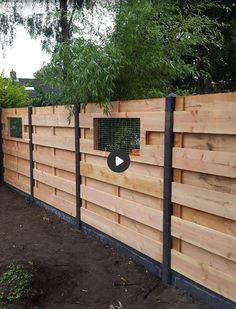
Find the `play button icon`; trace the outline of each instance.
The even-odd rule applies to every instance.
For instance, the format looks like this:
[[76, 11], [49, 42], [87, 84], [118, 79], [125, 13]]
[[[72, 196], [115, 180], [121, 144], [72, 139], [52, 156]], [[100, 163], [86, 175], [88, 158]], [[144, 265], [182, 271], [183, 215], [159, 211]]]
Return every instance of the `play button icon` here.
[[107, 163], [110, 169], [114, 172], [120, 173], [123, 172], [129, 168], [130, 162], [130, 158], [128, 154], [124, 152], [119, 150], [115, 150], [110, 153], [107, 160]]
[[124, 161], [124, 160], [117, 156], [115, 158], [115, 163], [116, 167], [123, 163]]

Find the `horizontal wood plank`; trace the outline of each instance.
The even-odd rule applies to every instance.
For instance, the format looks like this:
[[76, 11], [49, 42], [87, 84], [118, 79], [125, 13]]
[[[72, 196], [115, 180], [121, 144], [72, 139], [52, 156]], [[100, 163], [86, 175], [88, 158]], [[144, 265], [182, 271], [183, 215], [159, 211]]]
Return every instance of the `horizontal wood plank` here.
[[236, 111], [227, 111], [223, 110], [191, 111], [178, 111], [174, 112], [174, 132], [183, 132], [202, 133], [225, 134], [236, 134]]
[[231, 92], [227, 93], [220, 93], [210, 94], [198, 95], [186, 96], [184, 97], [185, 105], [185, 110], [220, 110], [227, 111], [225, 110], [231, 111], [236, 110], [236, 92]]
[[[140, 154], [140, 156], [136, 156], [130, 155], [130, 158], [131, 162], [135, 162], [139, 163], [152, 165], [163, 166], [164, 164], [164, 147], [159, 147], [155, 145], [141, 145]], [[80, 140], [80, 147], [81, 153], [89, 154], [107, 158], [109, 154], [109, 152], [97, 150], [94, 149], [94, 141], [90, 139], [86, 139], [82, 138]]]
[[[165, 108], [165, 98], [154, 98], [152, 99], [130, 100], [118, 101], [114, 101], [109, 103], [108, 106], [110, 111], [113, 112], [134, 112], [132, 111], [141, 112], [148, 112], [163, 111]], [[82, 109], [81, 113], [103, 113], [103, 112], [102, 108], [97, 105], [99, 104], [90, 103], [86, 105], [85, 109]]]
[[175, 147], [173, 150], [173, 167], [179, 169], [194, 171], [198, 172], [205, 173], [233, 178], [236, 178], [236, 153], [213, 151], [201, 150], [197, 149], [179, 148]]
[[141, 176], [137, 174], [126, 172], [118, 174], [112, 171], [108, 168], [102, 167], [98, 165], [82, 162], [80, 163], [81, 171], [81, 175], [96, 179], [105, 182], [109, 183], [130, 189], [139, 192], [148, 194], [159, 198], [163, 198], [163, 183], [162, 179], [156, 178], [155, 177]]
[[35, 126], [43, 126], [50, 127], [48, 126], [59, 127], [74, 127], [74, 117], [72, 116], [70, 120], [68, 117], [68, 110], [67, 113], [53, 114], [45, 115], [41, 115], [35, 114], [37, 115], [32, 115], [32, 124]]
[[75, 139], [70, 137], [58, 136], [44, 136], [36, 134], [33, 134], [33, 144], [45, 146], [55, 148], [69, 150], [74, 151], [75, 149]]
[[74, 195], [76, 194], [75, 183], [74, 181], [71, 181], [46, 172], [38, 170], [39, 169], [34, 169], [33, 171], [34, 179], [36, 180], [52, 187], [68, 193]]
[[147, 112], [164, 111], [165, 107], [165, 98], [154, 98], [152, 99], [130, 100], [123, 101], [119, 101], [119, 111], [122, 112], [130, 112], [134, 111], [139, 112]]
[[162, 261], [162, 244], [147, 237], [130, 229], [112, 221], [105, 218], [86, 209], [82, 208], [81, 211], [81, 215], [82, 221], [112, 237], [135, 249], [160, 262]]
[[236, 237], [232, 236], [204, 226], [190, 222], [174, 216], [171, 216], [171, 232], [172, 236], [190, 243], [206, 250], [233, 261], [236, 262]]
[[172, 184], [172, 202], [186, 206], [205, 212], [217, 215], [218, 216], [230, 219], [236, 221], [236, 195], [234, 195], [227, 193], [210, 190], [205, 189], [190, 185], [182, 184], [174, 182]]
[[34, 162], [35, 162], [50, 166], [51, 167], [56, 168], [67, 171], [73, 173], [75, 173], [75, 160], [67, 160], [58, 156], [51, 155], [43, 156], [39, 153], [36, 152], [38, 151], [34, 151], [33, 156]]
[[29, 160], [29, 155], [28, 151], [24, 151], [24, 152], [18, 148], [16, 147], [9, 147], [5, 145], [3, 145], [3, 153], [6, 154], [20, 158], [27, 160]]
[[35, 187], [34, 190], [34, 196], [40, 200], [54, 207], [55, 208], [60, 210], [74, 217], [76, 216], [76, 205], [70, 201], [64, 199], [55, 195], [46, 193], [43, 191]]
[[171, 254], [171, 267], [172, 269], [209, 289], [234, 301], [236, 301], [236, 280], [235, 276], [231, 276], [214, 268], [207, 264], [198, 263], [198, 261], [172, 249]]
[[10, 137], [10, 136], [5, 134], [4, 132], [2, 136], [3, 140], [8, 141], [14, 141], [26, 144], [30, 143], [29, 142], [28, 133], [23, 133], [23, 137], [22, 138], [18, 138]]
[[16, 157], [8, 156], [4, 156], [4, 167], [10, 170], [18, 173], [25, 176], [29, 177], [30, 175], [29, 166], [29, 162], [27, 161], [26, 160], [24, 165], [17, 162], [17, 158]]
[[18, 116], [22, 115], [20, 116], [28, 115], [28, 108], [26, 107], [19, 107], [15, 108], [4, 108], [2, 112], [3, 116], [5, 115], [8, 116], [14, 116], [18, 115]]
[[29, 193], [30, 191], [30, 178], [23, 176], [21, 177], [24, 177], [24, 179], [22, 179], [19, 177], [20, 175], [16, 172], [10, 170], [5, 167], [4, 174], [4, 182], [9, 184], [24, 192]]
[[162, 231], [163, 227], [163, 215], [162, 211], [160, 211], [150, 208], [144, 206], [144, 205], [122, 198], [87, 186], [81, 185], [81, 198], [85, 200], [98, 205], [114, 212], [115, 212], [144, 224], [159, 230]]
[[80, 128], [93, 128], [94, 123], [94, 119], [99, 118], [107, 118], [105, 119], [114, 118], [140, 118], [140, 124], [141, 128], [145, 128], [146, 130], [155, 131], [159, 131], [163, 132], [164, 130], [164, 125], [165, 113], [163, 112], [148, 112], [144, 113], [136, 112], [113, 112], [108, 116], [107, 116], [102, 113], [83, 113], [79, 115], [79, 122]]

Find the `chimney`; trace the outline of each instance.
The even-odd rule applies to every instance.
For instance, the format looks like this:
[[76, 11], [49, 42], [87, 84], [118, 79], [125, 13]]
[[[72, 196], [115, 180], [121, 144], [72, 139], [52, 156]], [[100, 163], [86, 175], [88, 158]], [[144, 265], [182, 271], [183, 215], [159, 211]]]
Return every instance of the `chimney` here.
[[14, 81], [18, 80], [17, 79], [17, 77], [16, 70], [15, 72], [12, 68], [12, 71], [10, 73], [10, 78]]

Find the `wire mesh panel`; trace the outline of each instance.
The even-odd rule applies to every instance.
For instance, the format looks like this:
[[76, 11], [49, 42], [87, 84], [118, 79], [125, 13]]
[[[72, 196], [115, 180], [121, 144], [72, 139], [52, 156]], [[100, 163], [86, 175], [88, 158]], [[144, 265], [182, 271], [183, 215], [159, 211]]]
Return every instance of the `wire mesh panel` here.
[[12, 118], [9, 118], [10, 137], [17, 138], [22, 138], [22, 118], [10, 117]]
[[129, 154], [134, 154], [136, 150], [139, 153], [140, 145], [140, 118], [99, 118], [95, 120], [96, 136], [95, 143], [95, 147], [97, 150], [106, 151], [121, 150]]

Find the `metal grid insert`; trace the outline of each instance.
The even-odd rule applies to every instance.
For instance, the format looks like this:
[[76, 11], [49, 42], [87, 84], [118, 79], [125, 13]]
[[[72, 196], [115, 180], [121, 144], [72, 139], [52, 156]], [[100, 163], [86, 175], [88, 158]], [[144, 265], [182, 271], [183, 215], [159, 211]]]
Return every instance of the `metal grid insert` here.
[[9, 131], [10, 134], [10, 137], [17, 138], [22, 138], [22, 118], [18, 118], [14, 117], [15, 118], [9, 118], [9, 125], [10, 131], [9, 129], [10, 133]]
[[140, 148], [140, 118], [99, 118], [95, 120], [96, 135], [95, 138], [95, 147], [97, 150], [106, 151], [110, 152], [114, 150], [122, 150], [128, 154], [132, 154], [132, 151], [137, 149], [138, 151]]

